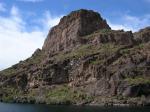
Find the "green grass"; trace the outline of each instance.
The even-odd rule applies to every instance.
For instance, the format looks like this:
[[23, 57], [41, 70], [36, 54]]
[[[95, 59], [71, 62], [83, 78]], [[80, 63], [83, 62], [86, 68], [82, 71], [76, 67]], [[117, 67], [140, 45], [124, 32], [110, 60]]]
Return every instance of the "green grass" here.
[[32, 58], [27, 59], [25, 63], [34, 64], [38, 64], [44, 59], [45, 55], [42, 51], [40, 53], [36, 54], [37, 55], [30, 57]]
[[[81, 91], [74, 90], [66, 85], [57, 85], [57, 86], [51, 89], [48, 89], [44, 88], [44, 94], [43, 92], [42, 94], [40, 89], [34, 89], [30, 90], [26, 93], [23, 92], [18, 90], [18, 89], [13, 88], [9, 87], [5, 87], [1, 89], [1, 91], [3, 94], [3, 95], [0, 99], [2, 99], [2, 101], [7, 102], [13, 102], [15, 98], [17, 98], [22, 102], [29, 102], [29, 103], [33, 101], [40, 102], [46, 102], [48, 104], [74, 104], [82, 102], [89, 102], [93, 100], [93, 97], [91, 96], [89, 96], [85, 93]], [[40, 100], [37, 98], [41, 97], [41, 99]]]
[[1, 99], [3, 100], [1, 101], [8, 102], [13, 102], [14, 98], [20, 95], [20, 91], [14, 88], [10, 87], [2, 87], [1, 90], [1, 92], [3, 95]]
[[15, 69], [11, 67], [2, 71], [0, 71], [0, 74], [3, 75], [7, 76], [11, 76], [16, 73], [16, 69]]
[[144, 44], [143, 43], [138, 45], [137, 44], [136, 48], [141, 49], [145, 48], [144, 47]]
[[131, 51], [131, 49], [124, 49], [119, 52], [122, 54], [129, 54]]
[[127, 81], [130, 85], [134, 85], [145, 84], [150, 84], [150, 78], [148, 77], [144, 78], [146, 77], [137, 77], [133, 78], [126, 78], [125, 81]]
[[100, 29], [102, 30], [97, 30], [97, 31], [88, 35], [82, 37], [82, 38], [87, 39], [94, 38], [96, 36], [100, 34], [107, 34], [113, 32], [113, 30], [109, 29]]
[[99, 33], [106, 34], [111, 33], [113, 31], [110, 29], [103, 29], [99, 31], [101, 32]]
[[14, 98], [12, 95], [8, 95], [7, 97], [6, 95], [2, 97], [2, 101], [5, 102], [13, 102]]
[[117, 46], [113, 44], [102, 44], [98, 46], [96, 46], [87, 44], [85, 45], [79, 46], [79, 47], [68, 53], [60, 53], [52, 58], [54, 58], [54, 59], [59, 61], [72, 58], [76, 58], [76, 59], [91, 55], [97, 53], [99, 53], [103, 55], [106, 54], [104, 55], [109, 55], [113, 53], [119, 49], [120, 47], [121, 46]]
[[90, 62], [90, 64], [95, 65], [101, 64], [104, 63], [104, 60], [100, 60], [96, 59], [98, 60], [94, 60]]
[[0, 99], [4, 102], [12, 103], [12, 102], [16, 101], [16, 97], [17, 99], [18, 100], [23, 103], [23, 102], [27, 102], [31, 103], [31, 102], [35, 101], [35, 94], [36, 96], [34, 89], [32, 92], [32, 90], [27, 92], [27, 93], [24, 92], [16, 88], [10, 87], [2, 87], [0, 88], [2, 96]]
[[47, 99], [47, 103], [50, 104], [75, 104], [77, 102], [81, 102], [85, 101], [83, 102], [88, 102], [92, 100], [92, 97], [87, 95], [84, 93], [80, 91], [75, 91], [71, 88], [70, 88], [67, 86], [60, 86], [58, 87], [53, 89], [48, 92], [46, 97]]

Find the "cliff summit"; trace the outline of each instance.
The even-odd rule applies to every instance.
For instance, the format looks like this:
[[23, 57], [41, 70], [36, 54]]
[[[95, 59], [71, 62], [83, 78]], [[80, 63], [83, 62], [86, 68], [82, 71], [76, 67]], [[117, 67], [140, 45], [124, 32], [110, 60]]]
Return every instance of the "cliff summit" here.
[[61, 19], [59, 24], [51, 29], [48, 35], [46, 40], [45, 41], [43, 46], [43, 50], [51, 52], [54, 52], [69, 49], [74, 47], [80, 44], [84, 44], [85, 40], [82, 37], [86, 35], [88, 35], [92, 33], [97, 30], [104, 29], [110, 29], [109, 25], [105, 22], [107, 21], [103, 19], [102, 18], [99, 13], [90, 10], [86, 10], [82, 9], [80, 10], [75, 11], [71, 12], [68, 16], [65, 16]]

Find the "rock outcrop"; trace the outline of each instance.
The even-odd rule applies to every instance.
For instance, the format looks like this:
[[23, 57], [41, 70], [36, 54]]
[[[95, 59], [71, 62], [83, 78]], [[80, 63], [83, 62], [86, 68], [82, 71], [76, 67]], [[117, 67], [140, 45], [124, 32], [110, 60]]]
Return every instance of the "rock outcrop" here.
[[63, 104], [89, 104], [112, 105], [128, 104], [133, 105], [150, 105], [150, 31], [148, 27], [139, 31], [140, 32], [133, 33], [130, 31], [126, 32], [122, 30], [112, 30], [104, 19], [96, 12], [89, 10], [83, 10], [74, 11], [67, 16], [65, 16], [61, 19], [59, 24], [51, 29], [45, 41], [42, 49], [37, 49], [31, 57], [23, 61], [21, 61], [17, 64], [11, 67], [0, 72], [0, 99], [3, 101], [38, 103]]
[[146, 27], [145, 29], [141, 29], [140, 31], [135, 33], [134, 35], [135, 39], [138, 43], [145, 43], [150, 41], [150, 27]]
[[44, 43], [43, 48], [42, 50], [49, 51], [50, 53], [58, 51], [58, 52], [63, 50], [67, 50], [70, 48], [72, 48], [80, 44], [84, 44], [84, 40], [80, 37], [90, 34], [99, 29], [110, 29], [109, 25], [106, 22], [106, 20], [103, 20], [100, 15], [101, 14], [91, 11], [82, 9], [82, 10], [75, 11], [71, 12], [68, 16], [65, 16], [61, 19], [59, 24], [51, 29], [47, 37], [47, 38]]

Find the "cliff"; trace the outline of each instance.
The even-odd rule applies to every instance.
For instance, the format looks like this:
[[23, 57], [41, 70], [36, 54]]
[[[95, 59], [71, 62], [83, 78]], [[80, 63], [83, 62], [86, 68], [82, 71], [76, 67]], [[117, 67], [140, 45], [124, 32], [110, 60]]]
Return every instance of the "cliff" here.
[[106, 22], [106, 21], [101, 18], [100, 14], [97, 13], [92, 11], [88, 11], [83, 9], [82, 10], [76, 11], [71, 12], [68, 16], [65, 16], [61, 19], [59, 24], [51, 29], [47, 37], [47, 38], [44, 43], [43, 48], [42, 50], [49, 51], [50, 53], [58, 51], [58, 52], [64, 50], [68, 50], [73, 48], [81, 44], [84, 44], [85, 41], [84, 40], [82, 37], [86, 35], [90, 34], [99, 29], [110, 29], [110, 28]]
[[129, 104], [130, 105], [150, 105], [150, 28], [148, 27], [139, 31], [140, 32], [133, 33], [130, 31], [126, 32], [122, 30], [112, 30], [105, 20], [96, 12], [89, 10], [80, 9], [82, 10], [73, 11], [68, 15], [63, 17], [58, 25], [53, 27], [49, 32], [42, 49], [37, 49], [31, 57], [23, 61], [21, 61], [17, 64], [0, 72], [0, 97], [1, 101], [10, 102], [20, 102], [37, 103], [60, 104], [88, 104], [111, 105]]

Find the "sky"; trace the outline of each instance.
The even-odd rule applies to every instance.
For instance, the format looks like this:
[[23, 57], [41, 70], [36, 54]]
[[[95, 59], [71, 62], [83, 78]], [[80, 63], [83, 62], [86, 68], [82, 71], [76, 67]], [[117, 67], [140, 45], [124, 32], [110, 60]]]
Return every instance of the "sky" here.
[[70, 13], [71, 11], [81, 9], [88, 9], [93, 10], [100, 13], [103, 18], [106, 19], [111, 28], [116, 30], [119, 29], [123, 29], [126, 31], [132, 30], [134, 33], [140, 29], [150, 25], [150, 0], [0, 0], [0, 70], [4, 69], [22, 60], [24, 60], [32, 55], [34, 51], [38, 48], [42, 48], [43, 43], [46, 37], [48, 32], [53, 26], [58, 24], [61, 17]]

